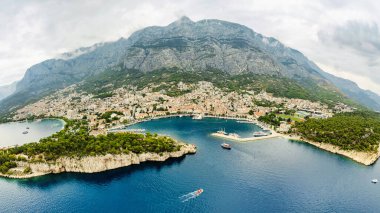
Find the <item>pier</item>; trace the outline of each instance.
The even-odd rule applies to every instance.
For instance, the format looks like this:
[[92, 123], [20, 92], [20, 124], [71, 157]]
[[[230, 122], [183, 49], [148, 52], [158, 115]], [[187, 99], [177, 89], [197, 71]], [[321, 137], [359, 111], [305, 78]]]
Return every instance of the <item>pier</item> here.
[[107, 131], [111, 133], [114, 132], [130, 132], [137, 133], [141, 133], [147, 131], [144, 129], [125, 129], [119, 128], [121, 129], [115, 129], [109, 130]]
[[280, 137], [281, 137], [281, 135], [277, 133], [273, 132], [272, 133], [271, 135], [256, 137], [250, 137], [242, 138], [230, 135], [228, 135], [220, 133], [213, 133], [210, 135], [217, 137], [229, 140], [232, 140], [240, 142], [248, 142], [260, 140], [273, 138]]

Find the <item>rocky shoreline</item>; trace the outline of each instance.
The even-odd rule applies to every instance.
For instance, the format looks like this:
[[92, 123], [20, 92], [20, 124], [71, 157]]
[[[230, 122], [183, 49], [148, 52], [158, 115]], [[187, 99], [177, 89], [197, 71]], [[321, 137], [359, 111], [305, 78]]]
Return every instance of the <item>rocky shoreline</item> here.
[[359, 163], [369, 166], [375, 163], [380, 156], [380, 146], [377, 152], [363, 152], [351, 150], [344, 150], [340, 148], [337, 146], [325, 143], [321, 143], [308, 140], [305, 139], [298, 136], [282, 135], [285, 138], [296, 141], [303, 142], [307, 143], [314, 146], [326, 151], [344, 156]]
[[[72, 158], [64, 157], [60, 158], [53, 163], [30, 163], [21, 161], [17, 162], [17, 168], [11, 169], [12, 174], [0, 174], [0, 176], [19, 179], [35, 177], [50, 174], [54, 174], [66, 172], [89, 173], [95, 173], [129, 166], [134, 164], [138, 164], [149, 161], [154, 161], [163, 162], [170, 158], [177, 158], [189, 154], [196, 154], [196, 146], [191, 144], [181, 144], [181, 147], [179, 151], [158, 153], [148, 153], [134, 154], [136, 153], [113, 155], [109, 154], [102, 156], [90, 156], [79, 158]], [[30, 167], [31, 172], [27, 173], [23, 173], [24, 169]]]

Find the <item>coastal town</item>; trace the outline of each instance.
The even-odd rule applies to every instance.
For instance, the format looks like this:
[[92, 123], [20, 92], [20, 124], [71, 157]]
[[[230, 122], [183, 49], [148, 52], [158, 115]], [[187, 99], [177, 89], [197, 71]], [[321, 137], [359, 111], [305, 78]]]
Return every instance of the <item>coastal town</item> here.
[[[118, 126], [132, 123], [146, 119], [182, 114], [189, 115], [210, 116], [236, 118], [242, 118], [255, 121], [262, 116], [275, 111], [281, 117], [283, 114], [287, 121], [282, 121], [276, 130], [282, 132], [288, 131], [295, 119], [301, 121], [307, 117], [322, 118], [326, 118], [330, 117], [335, 113], [352, 111], [355, 109], [341, 103], [337, 104], [334, 108], [329, 108], [326, 104], [300, 99], [293, 99], [281, 97], [275, 97], [264, 91], [257, 93], [253, 91], [235, 92], [228, 92], [216, 87], [210, 82], [201, 81], [196, 84], [185, 84], [181, 82], [176, 85], [179, 91], [187, 91], [183, 94], [178, 96], [167, 96], [165, 90], [154, 91], [159, 85], [154, 86], [149, 85], [141, 90], [131, 87], [124, 87], [114, 90], [110, 97], [98, 98], [94, 95], [78, 91], [76, 84], [44, 98], [39, 101], [17, 110], [13, 118], [15, 120], [22, 120], [34, 117], [65, 117], [69, 119], [84, 119], [88, 120], [91, 134], [96, 135], [106, 133], [108, 129]], [[290, 116], [285, 114], [290, 111]]]

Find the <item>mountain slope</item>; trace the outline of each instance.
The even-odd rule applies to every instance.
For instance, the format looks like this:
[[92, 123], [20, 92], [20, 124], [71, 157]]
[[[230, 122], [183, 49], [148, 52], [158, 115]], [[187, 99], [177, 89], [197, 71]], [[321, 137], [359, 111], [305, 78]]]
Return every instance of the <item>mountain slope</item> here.
[[[260, 76], [267, 76], [285, 78], [296, 82], [301, 86], [311, 90], [316, 89], [327, 90], [339, 97], [346, 95], [350, 97], [355, 95], [340, 85], [336, 77], [332, 77], [320, 69], [300, 52], [285, 46], [274, 38], [265, 37], [242, 25], [218, 20], [202, 20], [194, 23], [186, 16], [165, 27], [148, 27], [134, 33], [127, 39], [121, 39], [117, 41], [78, 50], [60, 59], [52, 59], [33, 66], [29, 68], [23, 79], [18, 83], [15, 93], [0, 102], [0, 112], [5, 112], [16, 107], [38, 99], [54, 90], [62, 88], [87, 79], [95, 80], [105, 72], [113, 71], [119, 69], [125, 71], [123, 75], [129, 75], [132, 71], [142, 74], [158, 70], [175, 68], [184, 72], [204, 72], [211, 69], [219, 70], [229, 76], [250, 74]], [[367, 103], [367, 99], [352, 98], [357, 101], [372, 108], [378, 107], [373, 103]]]
[[380, 111], [380, 96], [368, 90], [364, 90], [360, 88], [359, 88], [357, 84], [349, 80], [337, 77], [328, 73], [323, 72], [323, 75], [337, 87], [345, 94], [352, 99], [374, 110], [379, 111]]
[[17, 82], [15, 82], [13, 83], [8, 85], [2, 86], [0, 86], [0, 101], [10, 95], [14, 92], [15, 92], [16, 88]]
[[128, 45], [128, 41], [124, 39], [119, 39], [118, 41], [104, 44], [102, 45], [94, 45], [95, 48], [89, 48], [89, 52], [83, 53], [76, 57], [71, 54], [66, 54], [60, 59], [50, 59], [35, 65], [28, 69], [22, 80], [17, 83], [16, 90], [13, 94], [0, 102], [0, 113], [5, 112], [17, 107], [39, 99], [57, 89], [63, 88], [78, 82], [87, 77], [103, 71], [108, 67], [111, 67], [119, 63], [119, 62], [124, 55]]

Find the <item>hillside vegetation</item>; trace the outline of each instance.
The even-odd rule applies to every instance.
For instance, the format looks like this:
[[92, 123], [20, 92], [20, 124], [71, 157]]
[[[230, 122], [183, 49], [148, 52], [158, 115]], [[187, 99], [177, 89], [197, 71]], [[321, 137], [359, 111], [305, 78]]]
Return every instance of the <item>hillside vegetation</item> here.
[[302, 137], [312, 141], [336, 145], [345, 150], [368, 151], [372, 152], [377, 151], [380, 140], [380, 118], [379, 114], [372, 112], [355, 112], [353, 113], [345, 113], [339, 114], [327, 119], [308, 119], [306, 122], [298, 123], [295, 128], [297, 133], [301, 135]]
[[108, 94], [117, 88], [125, 86], [133, 86], [140, 90], [148, 85], [161, 85], [155, 89], [158, 91], [164, 90], [168, 96], [177, 96], [191, 91], [180, 91], [176, 85], [180, 82], [194, 84], [200, 81], [205, 81], [213, 83], [217, 87], [223, 90], [228, 91], [244, 92], [249, 90], [257, 92], [264, 90], [278, 97], [297, 98], [314, 101], [320, 101], [331, 106], [336, 103], [341, 102], [357, 106], [356, 104], [337, 91], [322, 87], [313, 81], [309, 81], [305, 79], [302, 82], [283, 77], [277, 76], [255, 74], [249, 73], [245, 73], [234, 75], [215, 69], [209, 69], [201, 72], [191, 71], [184, 71], [177, 68], [164, 69], [156, 70], [151, 72], [145, 73], [135, 70], [131, 70], [125, 69], [120, 65], [100, 74], [87, 79], [78, 89], [89, 93], [93, 93], [97, 98], [103, 94]]
[[[41, 139], [39, 142], [31, 143], [20, 146], [3, 151], [0, 151], [0, 172], [4, 174], [10, 169], [16, 167], [15, 161], [21, 161], [19, 160], [34, 162], [50, 162], [62, 157], [77, 157], [92, 156], [110, 154], [127, 154], [131, 152], [136, 154], [148, 152], [157, 153], [177, 151], [180, 149], [180, 145], [171, 138], [148, 133], [144, 135], [143, 134], [125, 133], [111, 133], [106, 135], [92, 136], [88, 134], [88, 127], [86, 121], [80, 121], [66, 120], [66, 124], [65, 129], [49, 137]], [[28, 159], [19, 156], [24, 156], [28, 156]]]

